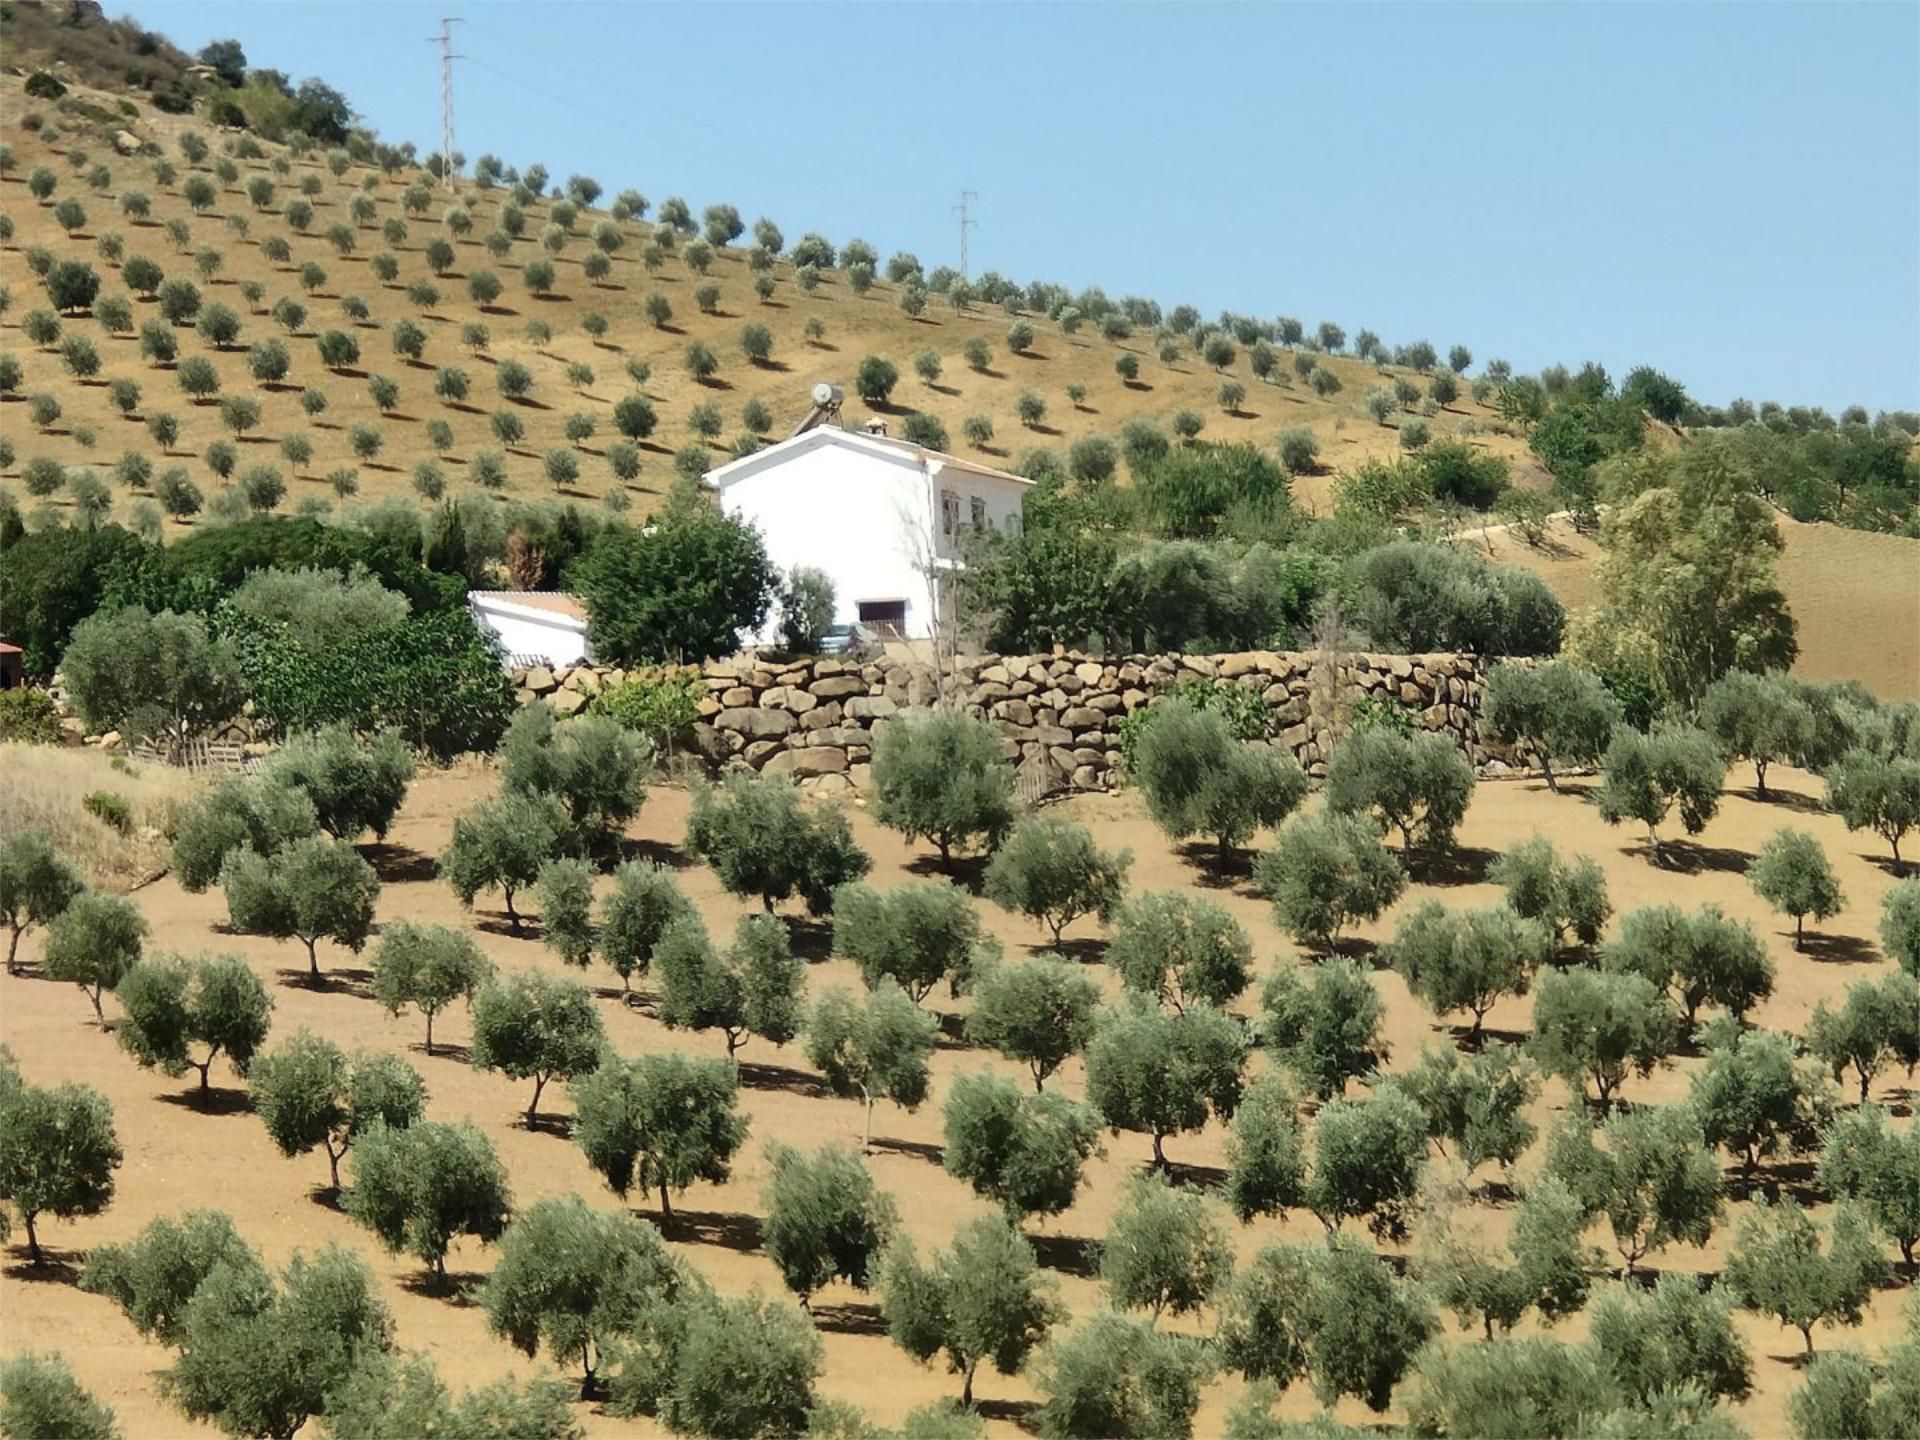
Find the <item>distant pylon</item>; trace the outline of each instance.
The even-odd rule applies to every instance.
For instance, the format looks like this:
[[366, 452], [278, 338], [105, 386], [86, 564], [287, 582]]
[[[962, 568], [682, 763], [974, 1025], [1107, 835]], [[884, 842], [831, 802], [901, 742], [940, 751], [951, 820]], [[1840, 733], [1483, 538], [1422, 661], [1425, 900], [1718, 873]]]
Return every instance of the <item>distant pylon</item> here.
[[442, 165], [441, 186], [450, 190], [455, 188], [454, 169], [455, 141], [454, 132], [453, 83], [453, 62], [460, 57], [452, 49], [451, 24], [460, 23], [459, 17], [442, 17], [439, 36], [428, 37], [428, 43], [438, 44], [441, 48], [442, 74], [443, 128], [441, 152]]
[[969, 280], [968, 231], [979, 223], [970, 215], [970, 202], [978, 199], [978, 192], [964, 188], [960, 193], [960, 201], [952, 208], [959, 218], [960, 240], [960, 256], [959, 271], [963, 282]]

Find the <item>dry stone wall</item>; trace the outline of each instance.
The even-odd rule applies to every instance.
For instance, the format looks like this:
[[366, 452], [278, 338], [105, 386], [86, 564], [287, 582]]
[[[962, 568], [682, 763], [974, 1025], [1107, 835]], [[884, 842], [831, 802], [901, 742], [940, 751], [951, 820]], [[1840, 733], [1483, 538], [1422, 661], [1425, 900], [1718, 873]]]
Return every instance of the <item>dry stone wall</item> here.
[[[1095, 657], [1078, 654], [961, 657], [937, 672], [928, 662], [888, 657], [863, 662], [817, 657], [786, 662], [740, 659], [706, 665], [697, 739], [707, 754], [722, 764], [793, 775], [821, 789], [865, 788], [874, 729], [893, 715], [932, 704], [944, 695], [999, 725], [1008, 759], [1046, 788], [1109, 789], [1118, 782], [1121, 719], [1187, 680], [1207, 678], [1257, 691], [1274, 712], [1274, 744], [1290, 749], [1310, 775], [1318, 776], [1356, 706], [1367, 700], [1387, 701], [1417, 713], [1418, 725], [1453, 736], [1477, 767], [1496, 771], [1515, 758], [1478, 734], [1485, 663], [1473, 656], [1254, 651], [1234, 654]], [[568, 670], [518, 669], [512, 675], [522, 701], [544, 698], [563, 714], [577, 713], [602, 688], [626, 679], [619, 668], [583, 666]]]

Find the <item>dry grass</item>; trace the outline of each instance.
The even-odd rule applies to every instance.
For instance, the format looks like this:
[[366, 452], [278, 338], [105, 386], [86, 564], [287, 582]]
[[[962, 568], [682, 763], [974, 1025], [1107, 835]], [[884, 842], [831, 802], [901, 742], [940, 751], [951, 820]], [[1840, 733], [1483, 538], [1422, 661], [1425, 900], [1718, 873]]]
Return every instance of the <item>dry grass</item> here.
[[[167, 836], [180, 809], [206, 784], [185, 770], [127, 762], [120, 766], [96, 749], [0, 744], [0, 832], [36, 826], [47, 829], [57, 847], [80, 865], [91, 885], [122, 892], [150, 880], [167, 866]], [[112, 792], [127, 801], [131, 821], [125, 834], [87, 811], [84, 797], [98, 791]]]

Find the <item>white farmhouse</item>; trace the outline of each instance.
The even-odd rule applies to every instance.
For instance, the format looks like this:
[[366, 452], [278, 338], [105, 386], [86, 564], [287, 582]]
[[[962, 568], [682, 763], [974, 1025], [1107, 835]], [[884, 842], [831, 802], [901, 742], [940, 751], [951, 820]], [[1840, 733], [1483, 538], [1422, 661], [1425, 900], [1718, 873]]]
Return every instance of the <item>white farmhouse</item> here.
[[558, 592], [477, 590], [468, 592], [469, 607], [478, 625], [498, 641], [505, 664], [510, 667], [537, 664], [552, 667], [573, 666], [591, 658], [588, 640], [588, 618], [583, 604], [574, 596]]
[[[818, 568], [833, 580], [837, 624], [860, 622], [879, 632], [911, 640], [928, 638], [943, 617], [941, 577], [961, 567], [960, 554], [968, 536], [986, 529], [1018, 534], [1029, 479], [890, 437], [879, 427], [861, 433], [823, 422], [837, 407], [837, 395], [829, 413], [822, 407], [792, 437], [712, 470], [705, 477], [725, 512], [756, 524], [772, 561], [783, 573], [798, 565]], [[771, 642], [778, 625], [775, 616], [759, 639]]]

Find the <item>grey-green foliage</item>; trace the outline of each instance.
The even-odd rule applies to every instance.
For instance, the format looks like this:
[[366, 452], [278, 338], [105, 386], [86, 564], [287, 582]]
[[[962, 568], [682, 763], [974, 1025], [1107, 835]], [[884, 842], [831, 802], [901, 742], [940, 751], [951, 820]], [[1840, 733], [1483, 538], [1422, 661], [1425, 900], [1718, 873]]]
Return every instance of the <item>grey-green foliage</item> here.
[[1670, 995], [1679, 1008], [1683, 1024], [1691, 1030], [1702, 1005], [1721, 1005], [1739, 1019], [1772, 993], [1775, 975], [1773, 963], [1751, 925], [1728, 918], [1714, 905], [1689, 914], [1670, 904], [1634, 910], [1623, 917], [1617, 938], [1602, 949], [1602, 964], [1607, 971], [1639, 975]]
[[1474, 772], [1457, 744], [1447, 734], [1425, 731], [1406, 735], [1384, 725], [1360, 725], [1336, 746], [1326, 777], [1327, 806], [1334, 814], [1370, 814], [1383, 830], [1399, 829], [1404, 857], [1416, 850], [1443, 851], [1452, 848], [1454, 830], [1463, 818], [1474, 786]]
[[1119, 914], [1104, 958], [1127, 988], [1181, 1011], [1194, 1002], [1222, 1007], [1238, 999], [1251, 979], [1253, 960], [1252, 942], [1242, 927], [1219, 905], [1181, 891], [1145, 893], [1127, 904]]
[[453, 1398], [425, 1354], [368, 1352], [361, 1355], [347, 1377], [328, 1394], [323, 1433], [331, 1440], [414, 1440], [425, 1435], [446, 1435], [468, 1440], [581, 1440], [581, 1430], [571, 1414], [568, 1387], [551, 1379], [516, 1380], [506, 1377]]
[[1479, 1042], [1487, 1012], [1504, 996], [1525, 994], [1536, 971], [1548, 960], [1546, 928], [1502, 904], [1474, 911], [1450, 911], [1437, 901], [1429, 901], [1403, 914], [1393, 939], [1384, 949], [1384, 958], [1406, 981], [1410, 990], [1438, 1015], [1463, 1009], [1473, 1016], [1469, 1040]]
[[978, 914], [964, 891], [946, 882], [915, 882], [880, 891], [859, 883], [844, 885], [834, 893], [833, 918], [835, 951], [855, 962], [869, 987], [890, 976], [918, 1003], [943, 979], [954, 997], [968, 990], [976, 973], [997, 958], [998, 944], [983, 933]]
[[1828, 803], [1839, 814], [1849, 830], [1869, 829], [1887, 841], [1896, 864], [1900, 862], [1900, 842], [1907, 832], [1920, 823], [1920, 757], [1876, 754], [1863, 748], [1846, 754], [1828, 773]]
[[12, 1440], [55, 1440], [119, 1440], [120, 1433], [113, 1410], [98, 1400], [79, 1384], [64, 1360], [57, 1354], [44, 1355], [22, 1352], [0, 1362], [0, 1435]]
[[385, 1052], [358, 1051], [350, 1057], [331, 1041], [303, 1029], [253, 1063], [248, 1076], [251, 1102], [278, 1151], [290, 1157], [321, 1146], [328, 1157], [332, 1188], [340, 1188], [339, 1162], [357, 1138], [377, 1124], [397, 1130], [411, 1125], [424, 1114], [426, 1087], [418, 1072], [401, 1057]]
[[1030, 1381], [1044, 1398], [1028, 1417], [1041, 1440], [1188, 1440], [1202, 1385], [1212, 1366], [1194, 1340], [1162, 1334], [1147, 1322], [1101, 1312], [1075, 1330], [1053, 1337], [1034, 1357], [1029, 1370]]
[[446, 1251], [456, 1238], [468, 1234], [485, 1243], [497, 1239], [505, 1229], [510, 1203], [505, 1171], [490, 1140], [470, 1122], [451, 1124], [423, 1120], [398, 1129], [376, 1121], [359, 1138], [353, 1150], [352, 1183], [343, 1196], [346, 1214], [374, 1232], [391, 1253], [407, 1252], [431, 1266], [438, 1280], [446, 1281]]
[[943, 1116], [944, 1131], [943, 1164], [948, 1173], [968, 1183], [976, 1193], [1001, 1205], [1011, 1217], [1058, 1214], [1070, 1207], [1077, 1195], [1083, 1162], [1097, 1150], [1097, 1118], [1087, 1108], [1051, 1093], [1024, 1094], [1013, 1081], [985, 1073], [959, 1076], [950, 1088]]
[[1705, 1288], [1693, 1274], [1673, 1270], [1659, 1276], [1651, 1290], [1630, 1282], [1613, 1282], [1598, 1291], [1591, 1308], [1590, 1348], [1630, 1401], [1653, 1405], [1660, 1396], [1692, 1388], [1708, 1398], [1744, 1399], [1749, 1392], [1753, 1357], [1734, 1325], [1726, 1287]]
[[1365, 1075], [1385, 1057], [1387, 1048], [1380, 1032], [1386, 1009], [1367, 973], [1352, 961], [1334, 959], [1308, 969], [1284, 968], [1271, 975], [1262, 995], [1263, 1020], [1260, 1039], [1309, 1091], [1323, 1099], [1343, 1094], [1347, 1080]]
[[1782, 1324], [1800, 1330], [1809, 1356], [1814, 1353], [1813, 1329], [1816, 1324], [1858, 1326], [1873, 1291], [1891, 1277], [1891, 1269], [1880, 1252], [1880, 1242], [1859, 1210], [1844, 1202], [1834, 1209], [1828, 1226], [1819, 1226], [1791, 1196], [1770, 1204], [1763, 1195], [1736, 1222], [1733, 1244], [1722, 1278], [1741, 1307], [1775, 1316]]
[[1563, 1183], [1547, 1176], [1529, 1187], [1514, 1215], [1512, 1228], [1505, 1246], [1490, 1245], [1486, 1236], [1455, 1230], [1452, 1214], [1442, 1206], [1423, 1224], [1416, 1271], [1436, 1302], [1454, 1312], [1463, 1327], [1478, 1323], [1489, 1340], [1497, 1330], [1510, 1331], [1533, 1309], [1549, 1323], [1583, 1308], [1600, 1256], [1582, 1241], [1590, 1217]]
[[515, 933], [520, 933], [521, 919], [514, 905], [515, 893], [535, 883], [541, 866], [569, 842], [572, 832], [568, 811], [557, 797], [544, 793], [508, 792], [481, 802], [455, 819], [449, 844], [438, 860], [439, 873], [469, 907], [479, 892], [498, 887], [503, 893], [507, 915]]
[[237, 664], [229, 645], [212, 635], [202, 617], [163, 611], [155, 614], [133, 604], [123, 608], [103, 607], [76, 626], [61, 660], [61, 673], [78, 715], [96, 732], [115, 729], [130, 737], [181, 737], [202, 734], [237, 715], [246, 697]]
[[1312, 1171], [1305, 1193], [1305, 1203], [1332, 1233], [1345, 1218], [1365, 1218], [1370, 1229], [1383, 1239], [1404, 1236], [1424, 1168], [1426, 1153], [1426, 1117], [1418, 1105], [1393, 1087], [1383, 1087], [1368, 1099], [1358, 1101], [1331, 1100], [1321, 1108], [1314, 1122]]
[[1723, 1146], [1741, 1160], [1749, 1179], [1761, 1160], [1785, 1151], [1810, 1149], [1833, 1108], [1827, 1085], [1817, 1062], [1799, 1060], [1793, 1042], [1786, 1036], [1759, 1029], [1745, 1030], [1729, 1018], [1705, 1026], [1706, 1062], [1692, 1077], [1689, 1100], [1701, 1123], [1704, 1137], [1709, 1146]]
[[1762, 675], [1734, 668], [1710, 685], [1701, 699], [1700, 723], [1727, 756], [1753, 764], [1757, 796], [1764, 801], [1768, 796], [1766, 777], [1768, 768], [1776, 762], [1801, 761], [1815, 744], [1816, 716], [1798, 683], [1781, 674]]
[[1288, 750], [1242, 741], [1235, 736], [1224, 716], [1172, 696], [1153, 706], [1153, 723], [1144, 728], [1129, 762], [1129, 777], [1145, 794], [1150, 814], [1163, 831], [1176, 841], [1197, 834], [1212, 839], [1222, 863], [1262, 825], [1278, 825], [1299, 805], [1307, 790], [1306, 776]]
[[310, 1258], [297, 1253], [277, 1283], [256, 1268], [217, 1264], [197, 1286], [185, 1308], [176, 1363], [163, 1375], [162, 1388], [190, 1418], [209, 1421], [231, 1435], [288, 1437], [326, 1408], [327, 1398], [369, 1351], [384, 1350], [391, 1342], [392, 1324], [366, 1262], [347, 1250], [331, 1245]]
[[1495, 666], [1487, 677], [1483, 720], [1491, 735], [1508, 744], [1528, 744], [1539, 763], [1549, 790], [1559, 789], [1553, 765], [1592, 766], [1604, 755], [1622, 715], [1619, 703], [1594, 673], [1558, 660], [1532, 666], [1507, 663]]
[[691, 913], [672, 922], [662, 934], [654, 953], [660, 983], [660, 1019], [670, 1027], [696, 1030], [719, 1029], [727, 1041], [729, 1057], [753, 1035], [781, 1045], [798, 1034], [805, 964], [792, 954], [785, 928], [777, 918], [762, 914], [739, 917], [732, 946], [723, 954], [716, 950], [697, 914]]
[[81, 1289], [113, 1300], [140, 1334], [172, 1346], [181, 1342], [188, 1303], [201, 1282], [218, 1267], [265, 1279], [265, 1271], [257, 1255], [235, 1229], [229, 1216], [219, 1211], [193, 1210], [176, 1219], [164, 1217], [153, 1220], [129, 1241], [92, 1248], [80, 1277]]
[[983, 893], [995, 903], [1047, 925], [1057, 945], [1065, 928], [1082, 915], [1093, 914], [1108, 923], [1121, 902], [1132, 852], [1109, 853], [1098, 849], [1088, 828], [1068, 820], [1034, 817], [1019, 822], [995, 855], [986, 872]]
[[1562, 861], [1550, 841], [1538, 835], [1503, 852], [1488, 870], [1488, 879], [1506, 889], [1508, 906], [1521, 917], [1546, 924], [1557, 944], [1566, 944], [1570, 938], [1582, 945], [1595, 945], [1611, 912], [1604, 873], [1596, 861], [1585, 855]]
[[1844, 902], [1844, 893], [1819, 841], [1811, 833], [1785, 826], [1765, 842], [1749, 866], [1748, 876], [1756, 892], [1776, 909], [1795, 920], [1795, 949], [1805, 949], [1804, 922], [1809, 915], [1819, 922], [1839, 912]]
[[89, 891], [79, 893], [49, 925], [40, 970], [48, 980], [77, 984], [90, 1000], [98, 1020], [103, 1026], [102, 992], [116, 987], [127, 971], [140, 960], [144, 941], [151, 931], [136, 905], [124, 897]]
[[1414, 1434], [1455, 1435], [1475, 1433], [1495, 1414], [1503, 1434], [1553, 1436], [1585, 1434], [1592, 1417], [1607, 1410], [1615, 1396], [1606, 1374], [1591, 1352], [1545, 1337], [1497, 1337], [1475, 1344], [1429, 1346], [1420, 1356], [1399, 1394]]
[[[788, 649], [801, 654], [815, 653], [834, 620], [835, 596], [831, 576], [816, 567], [796, 566], [789, 572], [780, 595], [781, 630], [783, 643]], [[749, 410], [742, 419], [751, 433], [759, 434], [769, 428], [770, 420], [763, 409], [753, 412], [750, 407], [758, 402], [749, 402]]]
[[272, 568], [253, 571], [234, 593], [230, 602], [239, 610], [258, 619], [287, 626], [294, 637], [312, 649], [324, 649], [346, 635], [399, 624], [407, 618], [411, 608], [406, 596], [387, 588], [375, 577], [359, 568], [345, 575], [330, 569], [285, 570]]
[[1868, 1101], [1874, 1076], [1891, 1061], [1898, 1061], [1911, 1073], [1920, 1062], [1920, 981], [1903, 971], [1886, 974], [1879, 982], [1861, 981], [1850, 986], [1843, 1002], [1836, 1009], [1824, 1000], [1817, 1003], [1803, 1035], [1807, 1049], [1829, 1069], [1837, 1081], [1851, 1068], [1858, 1080], [1860, 1103]]
[[[114, 1172], [124, 1157], [115, 1132], [112, 1107], [105, 1097], [87, 1085], [71, 1084], [45, 1088], [24, 1084], [7, 1048], [0, 1046], [0, 1198], [18, 1214], [26, 1232], [30, 1258], [36, 1270], [43, 1262], [36, 1221], [45, 1214], [65, 1219], [101, 1213], [115, 1194]], [[0, 1235], [4, 1235], [7, 1211], [0, 1208]]]
[[1607, 1106], [1631, 1069], [1644, 1077], [1669, 1057], [1679, 1037], [1677, 1017], [1663, 992], [1641, 974], [1576, 968], [1544, 974], [1534, 996], [1532, 1051], [1534, 1058], [1547, 1073], [1558, 1076], [1583, 1096], [1590, 1078], [1600, 1103]]
[[1890, 1126], [1887, 1112], [1874, 1105], [1838, 1112], [1822, 1134], [1817, 1176], [1822, 1188], [1835, 1198], [1854, 1201], [1898, 1244], [1904, 1259], [1911, 1267], [1920, 1238], [1920, 1127], [1911, 1125], [1901, 1128]]
[[1173, 1188], [1158, 1174], [1129, 1180], [1101, 1248], [1100, 1274], [1110, 1302], [1117, 1310], [1148, 1309], [1156, 1322], [1165, 1314], [1182, 1315], [1202, 1308], [1231, 1271], [1232, 1253], [1224, 1225], [1203, 1192]]
[[220, 876], [232, 926], [237, 932], [300, 940], [307, 949], [311, 975], [318, 979], [317, 942], [325, 937], [358, 953], [369, 936], [380, 886], [376, 872], [349, 842], [314, 835], [293, 841], [265, 857], [249, 848], [231, 852], [223, 863]]
[[1273, 848], [1260, 857], [1255, 870], [1256, 887], [1273, 905], [1277, 924], [1303, 944], [1322, 951], [1332, 950], [1344, 925], [1354, 920], [1376, 918], [1401, 895], [1407, 875], [1368, 821], [1355, 816], [1318, 814], [1296, 817], [1280, 829]]
[[1413, 1100], [1427, 1117], [1427, 1133], [1444, 1154], [1449, 1147], [1469, 1173], [1490, 1159], [1510, 1168], [1536, 1137], [1536, 1128], [1525, 1113], [1539, 1092], [1539, 1077], [1517, 1046], [1491, 1044], [1463, 1059], [1455, 1048], [1424, 1047], [1414, 1067], [1383, 1080]]
[[1036, 1093], [1067, 1058], [1084, 1050], [1093, 1033], [1101, 990], [1076, 964], [1057, 956], [1043, 955], [1033, 959], [989, 966], [974, 982], [973, 1006], [966, 1022], [967, 1039], [1030, 1067]]
[[1889, 889], [1884, 899], [1879, 934], [1888, 957], [1910, 975], [1920, 980], [1920, 879], [1909, 878], [1898, 882]]
[[[164, 954], [141, 961], [124, 976], [117, 991], [124, 1015], [115, 1030], [116, 1041], [144, 1068], [156, 1068], [174, 1078], [192, 1068], [199, 1071], [201, 1100], [209, 1095], [209, 1072], [214, 1061], [224, 1053], [235, 1073], [245, 1077], [269, 1030], [272, 1002], [259, 980], [240, 957], [231, 954], [190, 959]], [[203, 1059], [192, 1055], [194, 1046], [205, 1047]]]
[[809, 1063], [821, 1072], [829, 1089], [841, 1097], [862, 1099], [865, 1112], [863, 1148], [871, 1147], [872, 1110], [877, 1099], [886, 1098], [908, 1110], [917, 1108], [930, 1091], [929, 1059], [937, 1031], [934, 1017], [917, 1006], [895, 982], [883, 979], [861, 1002], [845, 989], [831, 987], [817, 998], [805, 1019], [805, 1050]]
[[390, 1014], [398, 1015], [409, 1003], [417, 1007], [426, 1020], [425, 1052], [434, 1054], [432, 1030], [436, 1015], [458, 998], [470, 1000], [492, 976], [493, 966], [469, 935], [450, 927], [392, 920], [384, 925], [373, 961], [372, 995]]
[[546, 860], [535, 877], [535, 894], [544, 942], [567, 964], [584, 968], [590, 960], [596, 939], [591, 921], [593, 869], [586, 861], [568, 856]]
[[1630, 1275], [1641, 1258], [1677, 1240], [1700, 1246], [1710, 1237], [1723, 1208], [1723, 1184], [1718, 1160], [1704, 1142], [1699, 1122], [1689, 1106], [1668, 1104], [1612, 1113], [1605, 1122], [1605, 1149], [1594, 1146], [1594, 1132], [1581, 1117], [1568, 1115], [1549, 1137], [1546, 1170], [1564, 1182], [1590, 1213], [1605, 1214]]
[[1268, 1246], [1235, 1278], [1222, 1297], [1219, 1342], [1223, 1364], [1253, 1380], [1284, 1386], [1304, 1373], [1321, 1404], [1332, 1405], [1343, 1395], [1353, 1395], [1378, 1412], [1386, 1409], [1394, 1389], [1437, 1326], [1423, 1294], [1364, 1244], [1336, 1235], [1323, 1247]]
[[503, 789], [513, 793], [554, 795], [566, 806], [569, 817], [583, 843], [596, 847], [608, 844], [639, 810], [644, 799], [643, 783], [652, 758], [648, 744], [632, 730], [605, 716], [583, 715], [556, 722], [552, 709], [543, 703], [520, 707], [501, 745]]
[[1726, 763], [1713, 739], [1700, 730], [1672, 725], [1658, 725], [1649, 735], [1627, 728], [1617, 729], [1603, 759], [1603, 782], [1593, 795], [1603, 817], [1610, 825], [1633, 819], [1646, 825], [1652, 857], [1657, 864], [1664, 859], [1658, 828], [1677, 804], [1686, 833], [1698, 834], [1718, 810]]
[[0, 837], [0, 913], [5, 916], [10, 934], [6, 965], [7, 973], [15, 973], [20, 937], [35, 924], [47, 925], [65, 910], [85, 889], [85, 881], [78, 868], [55, 848], [45, 829], [27, 826]]
[[523, 972], [505, 980], [486, 984], [474, 998], [470, 1062], [475, 1069], [494, 1069], [517, 1081], [531, 1078], [536, 1082], [526, 1113], [528, 1129], [535, 1127], [541, 1093], [551, 1078], [572, 1079], [597, 1067], [607, 1044], [603, 1025], [588, 988], [573, 979], [553, 978], [537, 972]]
[[1052, 1285], [1042, 1277], [1031, 1246], [1005, 1217], [989, 1214], [958, 1228], [950, 1246], [922, 1262], [909, 1238], [897, 1236], [885, 1252], [876, 1281], [881, 1310], [894, 1343], [923, 1363], [944, 1352], [950, 1370], [962, 1376], [961, 1406], [972, 1407], [975, 1375], [981, 1364], [990, 1363], [1003, 1375], [1014, 1375], [1064, 1312], [1055, 1299]]
[[690, 903], [664, 866], [638, 861], [623, 864], [614, 872], [613, 885], [601, 902], [598, 932], [601, 955], [622, 979], [624, 993], [630, 991], [631, 976], [649, 972], [655, 950], [669, 925], [693, 912]]
[[787, 1285], [804, 1302], [822, 1286], [838, 1278], [864, 1290], [898, 1220], [891, 1200], [875, 1186], [864, 1164], [848, 1149], [828, 1145], [810, 1157], [787, 1145], [772, 1144], [766, 1150], [771, 1173], [762, 1197], [766, 1214], [761, 1243]]
[[814, 914], [828, 914], [835, 888], [864, 875], [872, 863], [854, 841], [844, 813], [833, 807], [804, 808], [796, 788], [782, 777], [736, 774], [717, 785], [696, 790], [685, 840], [689, 851], [712, 866], [729, 892], [745, 898], [759, 898], [770, 913], [775, 903], [798, 894]]
[[[1856, 1350], [1841, 1350], [1819, 1355], [1807, 1366], [1805, 1381], [1786, 1398], [1786, 1414], [1799, 1440], [1901, 1440], [1915, 1432], [1913, 1421], [1920, 1416], [1920, 1403], [1913, 1397], [1913, 1386], [1900, 1375], [1890, 1375], [1892, 1383], [1881, 1387], [1879, 1373], [1867, 1356]], [[1904, 1347], [1909, 1364], [1920, 1360], [1920, 1346], [1910, 1341]]]
[[[381, 730], [362, 740], [348, 726], [341, 724], [293, 737], [272, 757], [263, 774], [267, 783], [281, 783], [302, 790], [312, 800], [319, 825], [338, 840], [352, 841], [368, 830], [383, 840], [399, 809], [415, 771], [414, 759], [397, 730]], [[370, 627], [363, 621], [330, 630], [335, 637]], [[256, 572], [248, 584], [274, 572]]]
[[738, 1075], [728, 1062], [699, 1060], [676, 1054], [649, 1054], [627, 1061], [611, 1059], [571, 1085], [576, 1114], [571, 1133], [592, 1166], [623, 1199], [632, 1190], [658, 1190], [663, 1220], [672, 1219], [670, 1191], [684, 1189], [697, 1179], [723, 1184], [730, 1175], [732, 1158], [746, 1138], [748, 1121], [738, 1110]]
[[1113, 1132], [1127, 1130], [1151, 1136], [1156, 1166], [1166, 1168], [1165, 1137], [1202, 1128], [1210, 1115], [1230, 1119], [1240, 1102], [1249, 1041], [1242, 1023], [1208, 1006], [1196, 1006], [1174, 1016], [1137, 996], [1103, 1016], [1086, 1054], [1086, 1098]]
[[880, 823], [903, 833], [909, 841], [928, 839], [939, 848], [942, 868], [949, 868], [954, 850], [977, 844], [992, 850], [1013, 826], [1013, 772], [1003, 757], [998, 728], [957, 708], [940, 707], [921, 716], [895, 718], [876, 732], [872, 760], [873, 814]]
[[810, 1434], [825, 1407], [813, 1387], [824, 1365], [823, 1344], [810, 1320], [780, 1299], [722, 1297], [694, 1277], [687, 1278], [670, 1306], [656, 1306], [643, 1317], [634, 1342], [618, 1350], [619, 1367], [610, 1378], [609, 1414], [651, 1413], [674, 1434], [738, 1437], [742, 1440], [781, 1440], [805, 1432]]
[[543, 1348], [555, 1361], [583, 1372], [583, 1390], [591, 1395], [601, 1360], [609, 1344], [628, 1333], [643, 1314], [674, 1298], [685, 1282], [654, 1227], [626, 1213], [591, 1210], [577, 1194], [542, 1198], [516, 1217], [500, 1240], [500, 1257], [479, 1294], [491, 1331], [531, 1357]]

